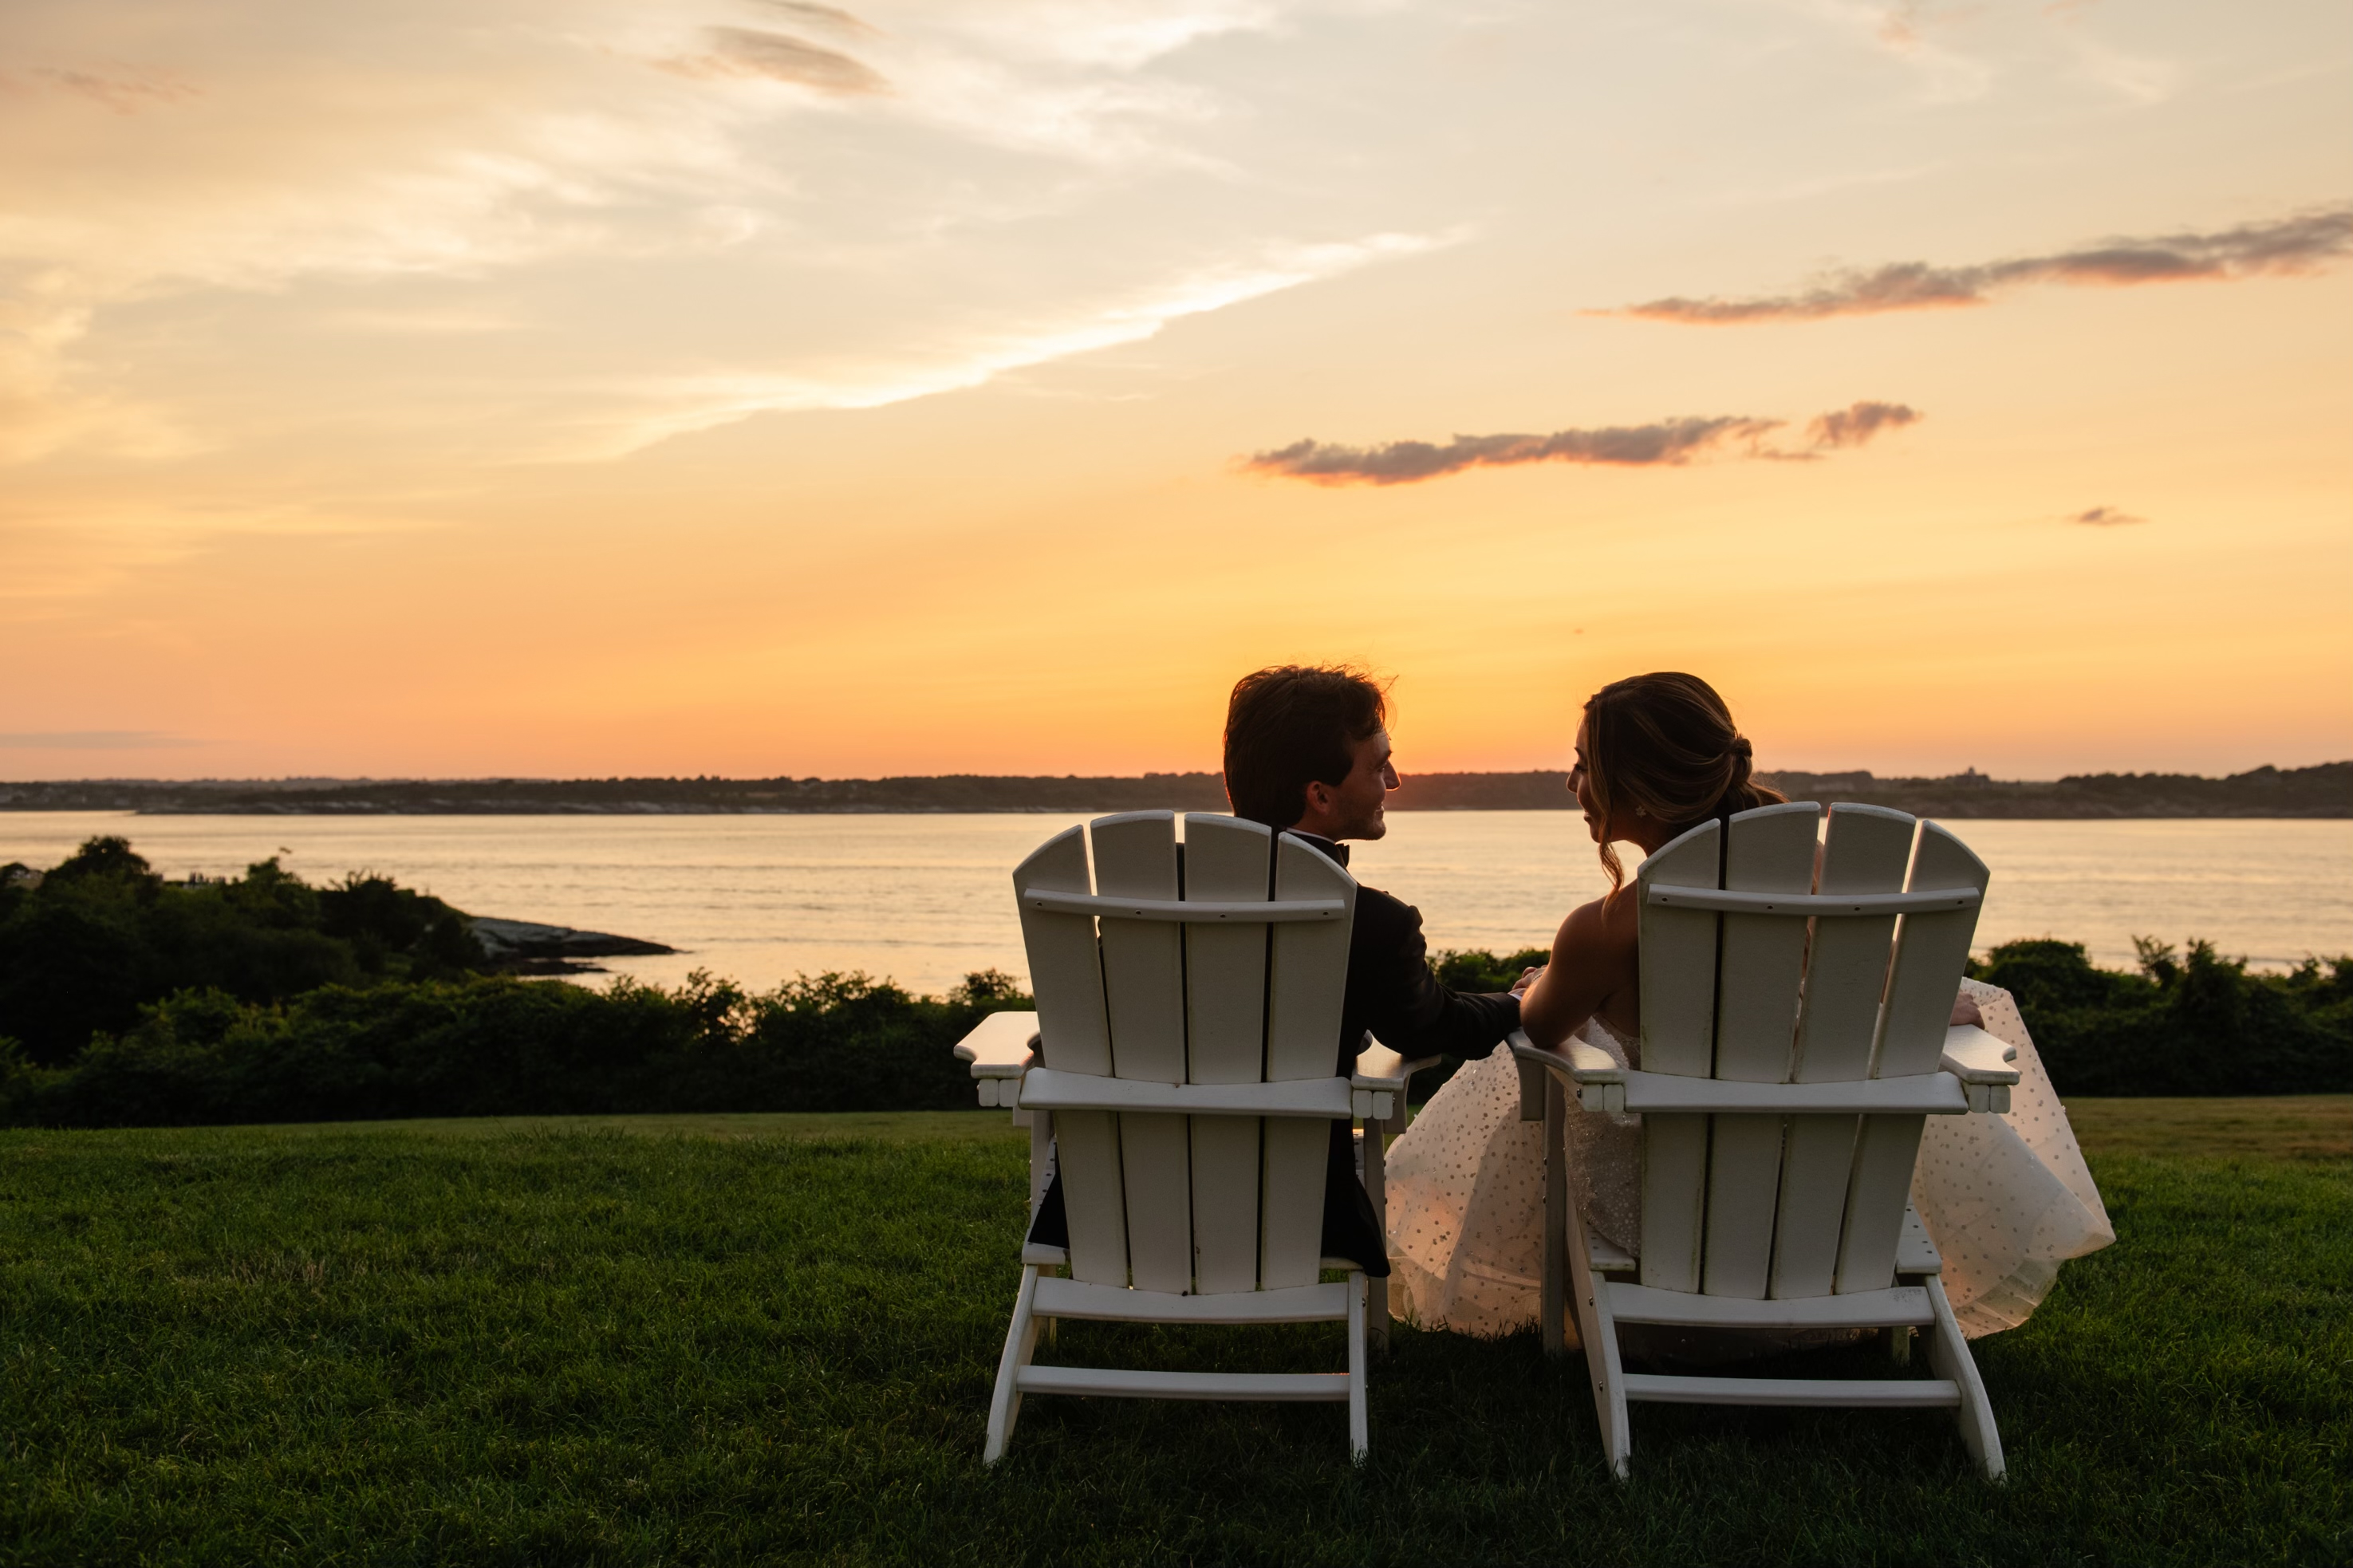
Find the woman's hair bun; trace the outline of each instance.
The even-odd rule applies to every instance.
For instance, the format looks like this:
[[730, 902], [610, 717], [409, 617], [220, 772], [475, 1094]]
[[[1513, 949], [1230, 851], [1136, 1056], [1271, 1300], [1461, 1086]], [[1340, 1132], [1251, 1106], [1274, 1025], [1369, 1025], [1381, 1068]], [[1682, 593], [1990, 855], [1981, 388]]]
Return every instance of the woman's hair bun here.
[[[1604, 823], [1623, 823], [1639, 814], [1681, 831], [1704, 820], [1784, 799], [1777, 791], [1753, 782], [1753, 744], [1739, 733], [1720, 694], [1699, 678], [1682, 672], [1655, 672], [1610, 682], [1586, 704], [1585, 790]], [[1600, 859], [1615, 888], [1622, 884], [1622, 868], [1611, 842], [1600, 845]]]

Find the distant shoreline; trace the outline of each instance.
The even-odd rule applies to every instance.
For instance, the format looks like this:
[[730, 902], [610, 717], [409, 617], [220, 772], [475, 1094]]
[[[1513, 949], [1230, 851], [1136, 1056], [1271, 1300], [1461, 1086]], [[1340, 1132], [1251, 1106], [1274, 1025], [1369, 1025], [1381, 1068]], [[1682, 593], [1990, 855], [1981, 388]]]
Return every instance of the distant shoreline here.
[[[576, 780], [95, 780], [0, 784], [0, 811], [119, 810], [154, 816], [557, 816], [1063, 814], [1161, 809], [1223, 812], [1227, 807], [1220, 774], [1207, 772], [1103, 777], [949, 775], [834, 780], [681, 778]], [[1942, 778], [1880, 778], [1864, 770], [1836, 773], [1787, 772], [1759, 775], [1794, 798], [1874, 805], [1948, 819], [2353, 818], [2353, 760], [2286, 770], [2266, 767], [2222, 778], [2158, 773], [2074, 775], [2053, 781], [2001, 781], [1971, 772]], [[1392, 810], [1567, 810], [1574, 807], [1563, 772], [1410, 773], [1389, 803]]]

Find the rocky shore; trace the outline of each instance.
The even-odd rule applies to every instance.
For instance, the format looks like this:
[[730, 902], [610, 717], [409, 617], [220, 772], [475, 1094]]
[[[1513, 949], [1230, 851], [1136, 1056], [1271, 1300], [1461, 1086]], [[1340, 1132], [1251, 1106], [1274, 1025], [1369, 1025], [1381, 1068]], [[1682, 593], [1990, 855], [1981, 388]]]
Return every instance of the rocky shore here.
[[604, 966], [591, 961], [604, 957], [675, 954], [679, 950], [663, 944], [633, 938], [550, 924], [475, 916], [470, 917], [470, 930], [489, 959], [503, 973], [530, 976], [605, 973]]

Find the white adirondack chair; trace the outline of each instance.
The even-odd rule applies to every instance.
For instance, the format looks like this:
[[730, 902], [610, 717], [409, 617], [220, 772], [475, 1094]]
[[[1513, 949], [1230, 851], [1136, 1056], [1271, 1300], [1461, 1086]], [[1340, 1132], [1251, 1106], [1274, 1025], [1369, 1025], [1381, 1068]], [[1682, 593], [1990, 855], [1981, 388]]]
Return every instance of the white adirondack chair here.
[[[1562, 1350], [1564, 1286], [1576, 1309], [1609, 1462], [1621, 1479], [1630, 1473], [1629, 1402], [1955, 1408], [1967, 1449], [1990, 1479], [2005, 1473], [1996, 1421], [1938, 1278], [1941, 1263], [1908, 1198], [1925, 1116], [2005, 1110], [2017, 1075], [2001, 1043], [1976, 1027], [1947, 1027], [1989, 874], [1982, 863], [1942, 826], [1876, 806], [1833, 805], [1817, 868], [1818, 805], [1804, 802], [1750, 810], [1691, 830], [1644, 860], [1635, 879], [1640, 936], [1641, 1071], [1577, 1040], [1559, 1054], [1512, 1037], [1522, 1072], [1522, 1117], [1545, 1120], [1548, 1167], [1542, 1330], [1548, 1351]], [[1773, 1379], [1628, 1373], [1621, 1366], [1619, 1324], [1773, 1330], [1893, 1328], [1900, 1354], [1915, 1328], [1926, 1330], [1934, 1378]], [[1570, 1089], [1584, 1110], [1642, 1113], [1640, 1263], [1588, 1231], [1568, 1197], [1563, 1139]]]
[[[1334, 1070], [1356, 885], [1345, 870], [1303, 843], [1229, 816], [1187, 815], [1181, 868], [1172, 812], [1110, 816], [1055, 836], [1019, 866], [1014, 878], [1038, 1011], [992, 1015], [956, 1047], [980, 1082], [981, 1103], [1008, 1106], [1032, 1123], [1032, 1215], [1047, 1187], [1050, 1134], [1059, 1160], [1070, 1247], [1029, 1245], [992, 1405], [985, 1459], [1001, 1458], [1026, 1394], [1346, 1402], [1352, 1455], [1366, 1454], [1366, 1289], [1358, 1266], [1319, 1249], [1331, 1121], [1360, 1117], [1377, 1127], [1400, 1109], [1406, 1064], [1381, 1051], [1352, 1079]], [[1332, 1321], [1348, 1323], [1346, 1373], [1166, 1373], [1033, 1364], [1040, 1327], [1063, 1318], [1218, 1325]], [[1345, 1283], [1318, 1283], [1324, 1268], [1348, 1270]], [[1368, 1173], [1379, 1161], [1377, 1134], [1367, 1139]]]

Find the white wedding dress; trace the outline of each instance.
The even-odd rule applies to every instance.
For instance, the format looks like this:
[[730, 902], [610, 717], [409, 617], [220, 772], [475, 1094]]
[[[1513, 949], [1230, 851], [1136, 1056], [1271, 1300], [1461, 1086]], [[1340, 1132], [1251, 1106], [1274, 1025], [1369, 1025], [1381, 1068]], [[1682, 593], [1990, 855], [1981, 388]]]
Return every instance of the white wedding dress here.
[[[1394, 1309], [1419, 1326], [1486, 1335], [1507, 1333], [1536, 1321], [1540, 1288], [1543, 1202], [1542, 1123], [1519, 1121], [1518, 1069], [1507, 1047], [1464, 1064], [1388, 1149], [1387, 1194]], [[1913, 1201], [1944, 1258], [1942, 1279], [1965, 1334], [1974, 1338], [2022, 1323], [2048, 1291], [2061, 1262], [2109, 1246], [2115, 1235], [2063, 1111], [2009, 992], [1967, 980], [1961, 993], [1977, 1000], [1985, 1030], [2016, 1048], [2020, 1079], [2008, 1113], [1928, 1117], [1914, 1176]], [[1639, 1257], [1639, 1116], [1586, 1112], [1572, 1107], [1567, 1124], [1571, 1191], [1589, 1228]], [[1578, 1036], [1630, 1066], [1628, 1045], [1596, 1018]]]

